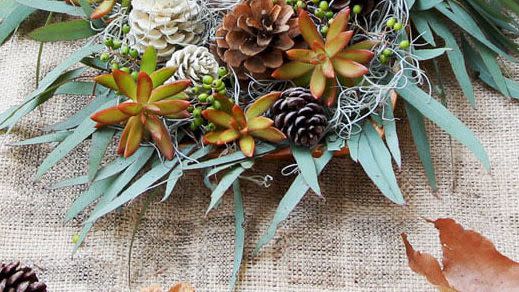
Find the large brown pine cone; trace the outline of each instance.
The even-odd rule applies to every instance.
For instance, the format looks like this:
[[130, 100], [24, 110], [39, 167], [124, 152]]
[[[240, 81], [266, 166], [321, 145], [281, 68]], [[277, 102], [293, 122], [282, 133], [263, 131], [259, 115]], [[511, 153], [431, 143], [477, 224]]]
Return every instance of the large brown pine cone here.
[[282, 0], [275, 1], [271, 0], [246, 0], [235, 6], [223, 19], [222, 24], [217, 30], [216, 37], [217, 53], [221, 60], [233, 68], [241, 79], [247, 79], [247, 73], [258, 79], [268, 78], [273, 69], [280, 67], [283, 63], [283, 52], [294, 47], [295, 43], [294, 38], [300, 35], [297, 18], [293, 8]]
[[4, 264], [2, 263], [0, 266], [0, 292], [46, 292], [47, 290], [46, 286], [43, 282], [39, 282], [34, 270], [28, 267], [21, 266], [19, 262], [12, 262], [14, 263]]
[[310, 148], [316, 145], [321, 139], [325, 133], [328, 123], [324, 109], [320, 102], [314, 98], [309, 90], [305, 88], [296, 87], [284, 91], [279, 99], [274, 104], [271, 109], [271, 114], [275, 122], [275, 127], [281, 130], [293, 144]]

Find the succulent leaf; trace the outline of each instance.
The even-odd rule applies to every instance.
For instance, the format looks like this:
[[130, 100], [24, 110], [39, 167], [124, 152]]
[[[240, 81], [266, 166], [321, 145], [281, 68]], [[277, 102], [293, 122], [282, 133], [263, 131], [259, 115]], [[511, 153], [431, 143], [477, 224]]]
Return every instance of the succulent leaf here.
[[151, 104], [149, 105], [152, 105], [146, 108], [151, 111], [155, 114], [163, 116], [171, 115], [177, 113], [181, 112], [185, 110], [190, 106], [190, 102], [189, 101], [181, 100], [161, 100], [163, 101], [158, 101]]
[[336, 77], [334, 68], [332, 63], [330, 59], [327, 59], [322, 65], [323, 74], [324, 74], [326, 78], [334, 78]]
[[356, 78], [361, 77], [367, 73], [368, 73], [368, 69], [364, 66], [363, 65], [353, 61], [349, 59], [345, 59], [337, 57], [333, 59], [333, 66], [338, 73], [344, 77], [349, 78]]
[[98, 123], [105, 125], [116, 124], [126, 120], [130, 117], [129, 116], [120, 110], [119, 110], [117, 106], [115, 106], [100, 111], [96, 113], [91, 116], [91, 119]]
[[172, 114], [167, 115], [166, 117], [170, 119], [184, 119], [190, 117], [190, 113], [186, 110], [185, 110]]
[[322, 65], [317, 65], [313, 71], [310, 83], [310, 89], [314, 97], [319, 98], [321, 97], [325, 90], [326, 84], [326, 77], [323, 72]]
[[324, 46], [324, 42], [314, 23], [309, 15], [306, 11], [302, 10], [300, 10], [299, 15], [298, 22], [299, 20], [299, 28], [303, 37], [308, 44], [308, 45], [312, 46], [312, 44], [316, 41]]
[[340, 32], [337, 36], [332, 39], [327, 39], [325, 46], [326, 53], [327, 53], [329, 57], [332, 57], [336, 55], [346, 47], [350, 41], [353, 35], [353, 31], [348, 31], [346, 32]]
[[329, 39], [332, 39], [339, 35], [339, 34], [347, 29], [350, 16], [350, 11], [349, 7], [347, 7], [339, 12], [335, 17], [330, 25], [326, 36], [328, 40]]
[[176, 67], [164, 67], [150, 74], [150, 78], [152, 79], [153, 83], [153, 88], [156, 88], [161, 85], [172, 77], [175, 73], [177, 69]]
[[202, 112], [203, 117], [207, 120], [215, 124], [216, 125], [227, 128], [232, 128], [231, 123], [233, 119], [233, 117], [225, 112], [213, 109], [207, 109]]
[[322, 97], [321, 96], [322, 101], [325, 105], [329, 107], [333, 106], [336, 100], [337, 90], [338, 86], [337, 85], [337, 81], [334, 77], [333, 79], [327, 79], [326, 89], [325, 90]]
[[96, 20], [101, 18], [109, 14], [112, 10], [116, 2], [115, 0], [104, 0], [92, 13], [90, 16], [90, 17], [92, 20]]
[[140, 72], [137, 79], [137, 101], [142, 102], [146, 102], [149, 100], [151, 93], [153, 89], [153, 83], [149, 75], [145, 72]]
[[245, 135], [241, 137], [239, 141], [240, 150], [242, 151], [245, 156], [249, 157], [253, 157], [255, 148], [255, 142], [253, 137], [249, 135]]
[[274, 127], [270, 127], [268, 128], [260, 130], [252, 131], [249, 133], [254, 137], [274, 143], [278, 143], [283, 141], [287, 139], [286, 138], [285, 134], [278, 129]]
[[360, 49], [347, 49], [337, 54], [336, 57], [338, 57], [344, 59], [349, 59], [355, 62], [362, 64], [366, 64], [371, 61], [371, 60], [374, 56], [374, 54], [372, 51]]
[[127, 126], [124, 128], [120, 138], [117, 150], [117, 154], [123, 156], [125, 151], [125, 149], [127, 142], [130, 129], [130, 127], [128, 127], [128, 123], [127, 122]]
[[146, 128], [150, 133], [152, 138], [161, 152], [167, 160], [172, 160], [174, 157], [174, 147], [171, 138], [171, 136], [163, 122], [156, 116], [147, 116], [145, 120], [145, 124]]
[[140, 70], [142, 72], [144, 72], [148, 74], [152, 74], [156, 69], [157, 63], [157, 52], [154, 46], [148, 46], [145, 50], [143, 54], [142, 59]]
[[270, 108], [279, 97], [281, 94], [281, 92], [272, 92], [260, 98], [259, 98], [250, 106], [245, 115], [247, 120], [250, 120], [263, 114]]
[[302, 76], [313, 69], [314, 65], [297, 61], [293, 61], [295, 62], [290, 62], [283, 65], [272, 73], [272, 77], [277, 79], [286, 80], [291, 80]]
[[191, 85], [191, 81], [189, 80], [179, 80], [171, 83], [160, 86], [154, 89], [151, 93], [149, 100], [151, 102], [159, 101], [166, 98], [173, 96], [184, 91], [187, 87]]
[[287, 50], [287, 55], [290, 60], [298, 61], [306, 63], [313, 64], [316, 62], [317, 55], [314, 51], [305, 49], [292, 49], [288, 51]]
[[256, 117], [248, 121], [247, 125], [247, 129], [250, 131], [260, 130], [265, 129], [273, 125], [274, 121], [270, 119], [262, 116], [258, 117]]
[[371, 50], [380, 43], [379, 41], [375, 40], [365, 40], [352, 45], [347, 48], [350, 50]]
[[223, 131], [213, 131], [207, 133], [203, 136], [203, 140], [205, 144], [217, 144], [220, 136]]
[[129, 116], [134, 116], [140, 114], [142, 111], [143, 107], [141, 103], [133, 102], [124, 102], [120, 104], [117, 107], [120, 111]]
[[120, 91], [125, 95], [135, 101], [136, 101], [137, 87], [136, 83], [130, 74], [120, 70], [113, 70], [112, 74], [117, 85], [119, 90]]
[[214, 98], [219, 101], [221, 106], [220, 110], [225, 111], [223, 112], [231, 113], [232, 109], [232, 108], [234, 105], [233, 101], [226, 96], [221, 94], [213, 94]]
[[220, 145], [226, 144], [231, 142], [234, 141], [240, 137], [240, 133], [238, 130], [232, 129], [227, 129], [220, 134], [217, 144]]
[[129, 129], [126, 143], [124, 151], [124, 157], [128, 158], [138, 149], [142, 140], [144, 132], [144, 128], [142, 123], [139, 117], [136, 116], [129, 119], [126, 127]]
[[232, 115], [234, 119], [237, 123], [240, 128], [244, 128], [247, 127], [247, 121], [245, 117], [245, 115], [243, 111], [239, 105], [235, 104], [232, 109]]
[[95, 82], [113, 90], [117, 91], [119, 90], [114, 78], [112, 74], [103, 74], [98, 76], [97, 76], [94, 78]]

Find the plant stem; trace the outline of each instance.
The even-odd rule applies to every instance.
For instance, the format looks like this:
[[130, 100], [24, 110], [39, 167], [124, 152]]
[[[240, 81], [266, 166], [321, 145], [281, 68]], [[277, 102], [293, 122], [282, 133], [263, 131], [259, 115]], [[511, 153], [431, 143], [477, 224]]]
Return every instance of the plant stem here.
[[[39, 84], [41, 65], [41, 61], [43, 50], [44, 42], [41, 42], [39, 46], [36, 68], [36, 88], [40, 87], [39, 86]], [[50, 22], [53, 15], [53, 12], [50, 12], [47, 18], [44, 26], [47, 26]]]

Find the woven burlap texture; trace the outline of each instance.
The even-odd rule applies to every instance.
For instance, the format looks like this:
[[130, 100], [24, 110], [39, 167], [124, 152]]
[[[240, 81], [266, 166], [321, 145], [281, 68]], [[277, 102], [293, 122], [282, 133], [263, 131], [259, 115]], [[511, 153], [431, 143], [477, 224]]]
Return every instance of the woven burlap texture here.
[[[246, 213], [246, 255], [237, 291], [434, 291], [424, 280], [409, 269], [399, 234], [406, 231], [418, 249], [440, 254], [440, 247], [435, 228], [422, 218], [452, 217], [469, 228], [479, 230], [495, 242], [499, 250], [519, 261], [519, 140], [516, 131], [519, 126], [519, 105], [476, 83], [477, 109], [471, 108], [454, 83], [450, 69], [441, 72], [448, 84], [449, 108], [475, 132], [485, 145], [493, 165], [492, 172], [488, 174], [470, 153], [433, 125], [428, 124], [434, 160], [439, 181], [439, 190], [435, 195], [428, 186], [405, 119], [398, 122], [403, 160], [402, 170], [397, 170], [400, 185], [407, 201], [407, 207], [393, 205], [379, 193], [358, 165], [347, 159], [337, 159], [327, 167], [320, 178], [324, 200], [310, 193], [279, 228], [275, 238], [257, 257], [252, 257], [253, 246], [267, 227], [281, 198], [292, 180], [279, 174], [286, 163], [258, 162], [254, 173], [274, 175], [273, 186], [267, 189], [243, 182]], [[20, 260], [34, 266], [52, 291], [129, 291], [128, 270], [128, 252], [132, 231], [144, 201], [140, 200], [98, 222], [78, 254], [72, 257], [71, 237], [80, 230], [82, 217], [76, 221], [64, 223], [64, 213], [83, 188], [50, 190], [52, 182], [86, 173], [88, 142], [78, 148], [39, 182], [32, 180], [38, 165], [52, 149], [52, 144], [19, 148], [11, 147], [7, 143], [42, 134], [46, 126], [70, 115], [88, 101], [84, 97], [62, 96], [54, 98], [27, 118], [6, 138], [0, 149], [0, 261]], [[234, 221], [231, 196], [227, 195], [222, 205], [205, 217], [209, 196], [198, 173], [186, 175], [167, 203], [153, 203], [145, 214], [134, 245], [130, 285], [134, 291], [149, 284], [158, 283], [165, 287], [177, 281], [188, 281], [200, 291], [225, 291], [231, 274], [233, 257]], [[35, 86], [35, 66], [39, 44], [17, 35], [0, 48], [0, 93], [3, 109], [20, 102]], [[47, 72], [78, 48], [78, 44], [63, 43], [44, 45], [43, 72]]]

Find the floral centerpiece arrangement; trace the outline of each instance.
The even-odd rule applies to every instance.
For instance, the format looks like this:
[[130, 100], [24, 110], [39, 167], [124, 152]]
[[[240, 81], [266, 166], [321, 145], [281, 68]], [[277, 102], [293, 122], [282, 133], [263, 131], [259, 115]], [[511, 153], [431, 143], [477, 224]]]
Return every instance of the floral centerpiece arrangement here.
[[[227, 190], [233, 192], [236, 221], [235, 262], [230, 287], [234, 286], [243, 255], [244, 237], [244, 214], [240, 178], [268, 186], [270, 177], [245, 176], [248, 169], [269, 159], [293, 160], [290, 173], [296, 177], [281, 201], [271, 224], [257, 244], [256, 252], [273, 238], [277, 228], [309, 190], [322, 197], [318, 176], [333, 158], [347, 156], [359, 163], [384, 196], [398, 205], [405, 202], [393, 169], [393, 162], [400, 167], [403, 159], [399, 148], [394, 111], [396, 105], [405, 109], [419, 155], [432, 188], [437, 187], [424, 120], [430, 120], [472, 151], [488, 170], [490, 163], [483, 147], [473, 133], [432, 95], [445, 98], [437, 58], [446, 53], [465, 96], [475, 105], [471, 74], [508, 97], [519, 98], [519, 85], [505, 75], [500, 59], [513, 60], [518, 48], [511, 37], [518, 31], [515, 15], [519, 10], [519, 1], [425, 0], [159, 0], [73, 0], [59, 1], [2, 0], [0, 4], [0, 43], [5, 41], [18, 25], [36, 10], [47, 11], [49, 15], [46, 23], [28, 35], [41, 43], [40, 52], [46, 42], [86, 39], [85, 44], [38, 82], [38, 87], [19, 104], [0, 114], [0, 128], [11, 131], [21, 119], [47, 100], [63, 94], [71, 94], [91, 102], [65, 120], [49, 126], [45, 135], [14, 144], [19, 145], [53, 143], [57, 145], [41, 164], [36, 174], [38, 180], [83, 141], [92, 139], [86, 174], [56, 183], [55, 188], [86, 184], [90, 187], [76, 199], [67, 214], [69, 220], [94, 205], [76, 244], [78, 248], [96, 220], [154, 189], [163, 193], [163, 202], [170, 197], [183, 174], [193, 170], [202, 170], [204, 183], [211, 191], [210, 211], [222, 201]], [[108, 163], [102, 162], [112, 140], [117, 140], [119, 157]], [[98, 72], [93, 80], [84, 73], [92, 68]], [[54, 14], [68, 15], [55, 22]], [[432, 64], [432, 69], [424, 71], [424, 63]], [[461, 34], [455, 36], [450, 28], [456, 28]]]

